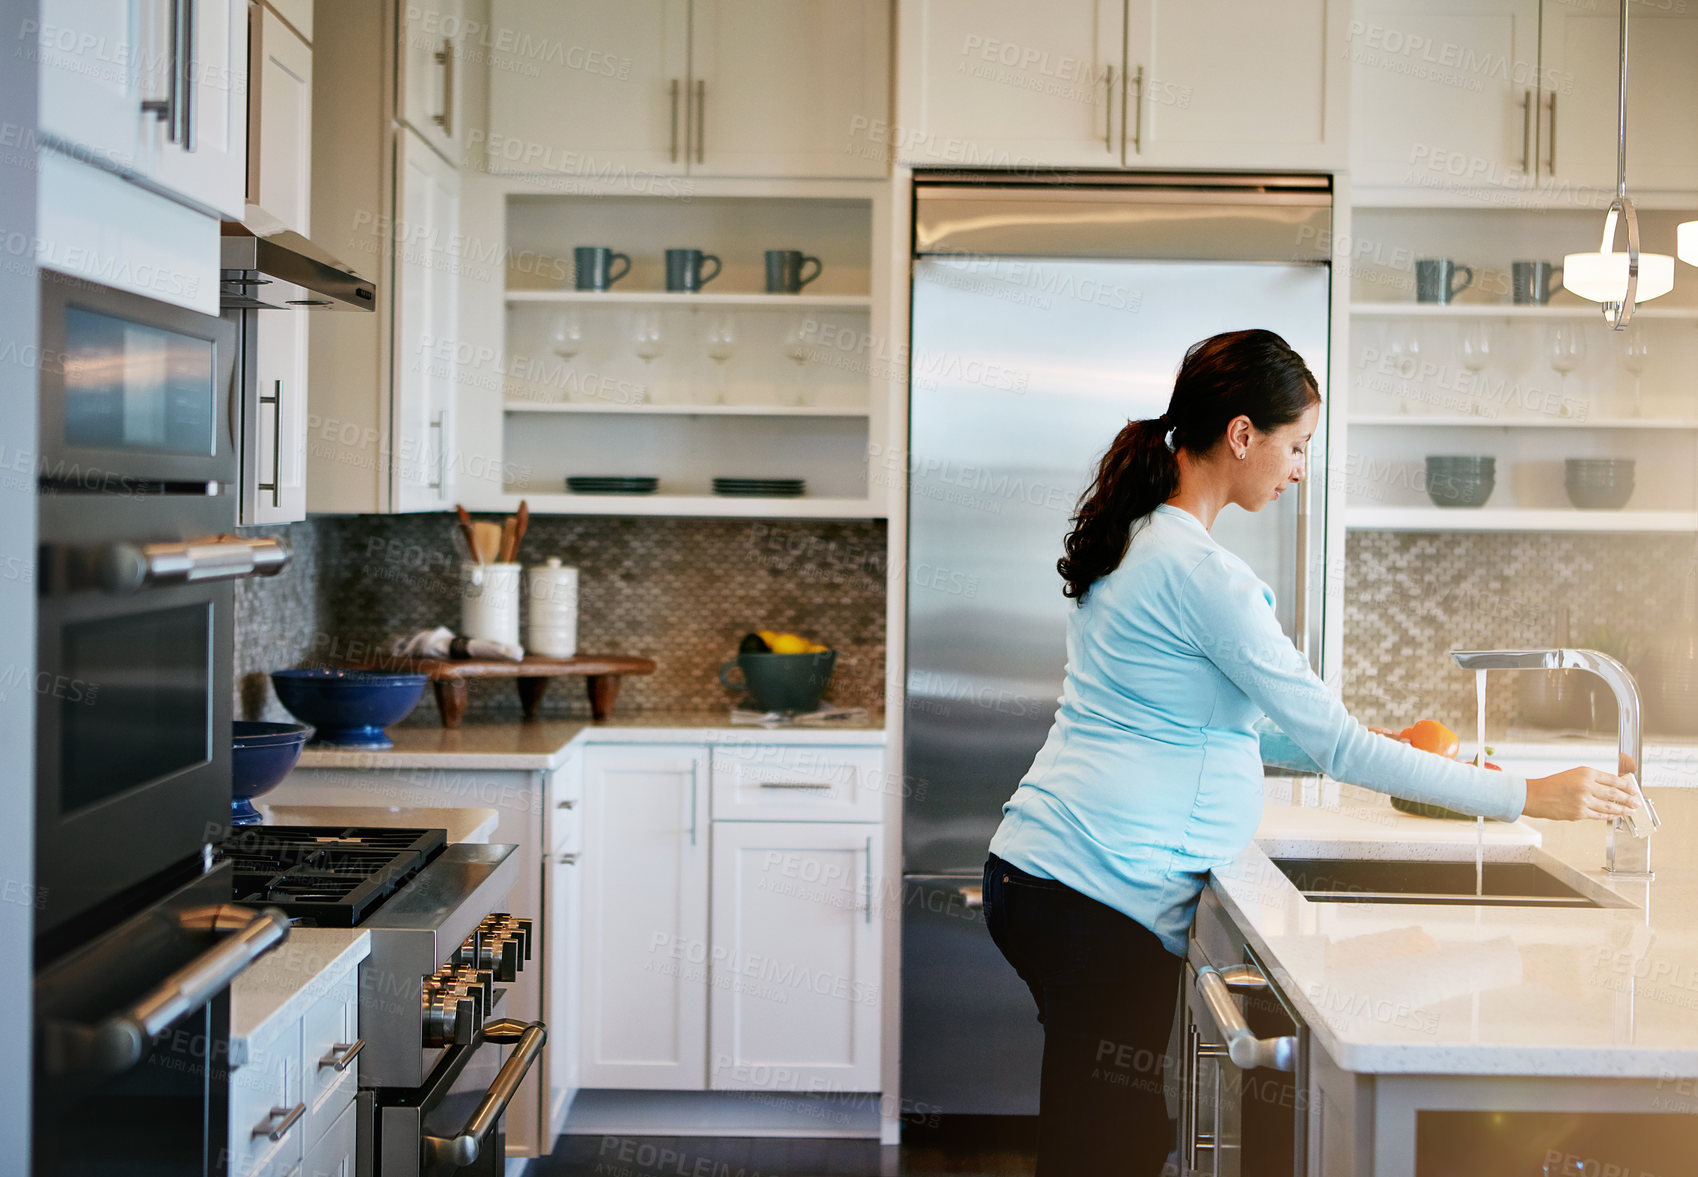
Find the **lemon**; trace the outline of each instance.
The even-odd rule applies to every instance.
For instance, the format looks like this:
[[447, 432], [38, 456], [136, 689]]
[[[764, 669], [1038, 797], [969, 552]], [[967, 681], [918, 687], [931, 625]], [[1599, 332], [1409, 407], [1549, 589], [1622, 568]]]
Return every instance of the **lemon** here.
[[774, 653], [792, 654], [809, 652], [811, 643], [797, 635], [790, 633], [776, 634], [769, 642]]

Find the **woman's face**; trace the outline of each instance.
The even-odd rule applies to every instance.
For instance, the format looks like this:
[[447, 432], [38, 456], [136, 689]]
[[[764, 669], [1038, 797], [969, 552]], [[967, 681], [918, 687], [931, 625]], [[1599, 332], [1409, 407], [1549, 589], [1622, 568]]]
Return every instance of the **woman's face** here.
[[1228, 430], [1227, 441], [1235, 453], [1242, 449], [1246, 457], [1229, 459], [1234, 470], [1232, 501], [1249, 511], [1259, 511], [1279, 498], [1282, 492], [1305, 477], [1308, 446], [1319, 422], [1319, 403], [1310, 405], [1296, 421], [1262, 432], [1242, 418]]

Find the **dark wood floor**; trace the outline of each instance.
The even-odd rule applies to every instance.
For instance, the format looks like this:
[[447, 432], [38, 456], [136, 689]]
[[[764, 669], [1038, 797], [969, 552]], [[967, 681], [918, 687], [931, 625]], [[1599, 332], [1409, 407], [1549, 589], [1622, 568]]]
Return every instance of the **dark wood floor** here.
[[906, 1132], [904, 1145], [884, 1147], [870, 1141], [805, 1139], [679, 1138], [619, 1136], [562, 1136], [553, 1154], [531, 1164], [527, 1177], [945, 1177], [1031, 1177], [1034, 1165], [1032, 1125], [1023, 1120], [974, 1120], [936, 1131]]

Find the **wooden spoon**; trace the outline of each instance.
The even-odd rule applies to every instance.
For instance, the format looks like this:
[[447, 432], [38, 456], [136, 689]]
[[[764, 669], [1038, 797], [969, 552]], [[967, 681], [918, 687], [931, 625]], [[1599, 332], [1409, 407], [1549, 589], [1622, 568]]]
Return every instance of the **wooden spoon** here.
[[518, 546], [522, 541], [527, 530], [530, 515], [527, 502], [521, 499], [516, 519], [516, 531], [513, 543], [512, 559], [516, 560]]
[[517, 541], [517, 522], [515, 516], [507, 516], [502, 523], [500, 542], [499, 557], [501, 563], [511, 563], [514, 557]]
[[477, 554], [479, 562], [485, 564], [494, 563], [498, 558], [501, 540], [501, 526], [493, 522], [480, 520], [473, 523], [476, 539], [474, 550]]

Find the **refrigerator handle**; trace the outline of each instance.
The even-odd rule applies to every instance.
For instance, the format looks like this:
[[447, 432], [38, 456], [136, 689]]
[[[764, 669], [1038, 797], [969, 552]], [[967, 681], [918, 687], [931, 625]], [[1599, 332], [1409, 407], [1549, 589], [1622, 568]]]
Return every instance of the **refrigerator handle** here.
[[1310, 481], [1306, 472], [1300, 484], [1296, 538], [1297, 555], [1294, 573], [1294, 602], [1293, 621], [1299, 649], [1316, 673], [1320, 673], [1309, 625], [1309, 563], [1310, 559], [1309, 522], [1311, 506]]

